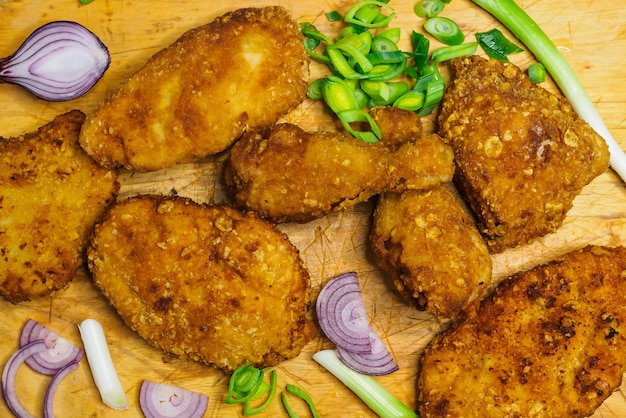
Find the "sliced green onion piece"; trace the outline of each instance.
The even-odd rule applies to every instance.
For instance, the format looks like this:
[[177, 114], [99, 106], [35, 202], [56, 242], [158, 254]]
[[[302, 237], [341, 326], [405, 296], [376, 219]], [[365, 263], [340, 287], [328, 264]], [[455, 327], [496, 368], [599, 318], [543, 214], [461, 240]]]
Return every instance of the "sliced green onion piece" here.
[[334, 69], [342, 76], [347, 79], [359, 79], [364, 78], [367, 76], [358, 72], [350, 65], [348, 61], [344, 55], [341, 50], [335, 49], [331, 49], [327, 48], [326, 52]]
[[339, 113], [345, 111], [360, 109], [354, 93], [355, 89], [351, 84], [340, 78], [335, 76], [328, 76], [325, 81], [322, 90], [324, 99], [326, 103], [335, 113]]
[[418, 16], [422, 18], [428, 18], [436, 16], [444, 10], [445, 4], [440, 0], [420, 0], [414, 7], [414, 13]]
[[389, 100], [391, 92], [387, 83], [380, 81], [375, 81], [363, 80], [360, 85], [363, 91], [371, 98], [375, 100], [385, 102]]
[[425, 98], [425, 93], [421, 91], [414, 90], [410, 90], [396, 99], [393, 104], [393, 106], [406, 110], [412, 111], [416, 111], [420, 110], [423, 106]]
[[413, 65], [407, 68], [407, 74], [417, 80], [422, 69], [429, 59], [429, 54], [430, 42], [423, 34], [413, 31], [411, 37], [413, 52], [407, 55], [413, 59]]
[[308, 86], [307, 93], [307, 98], [314, 100], [318, 100], [323, 99], [323, 92], [324, 84], [326, 80], [325, 78], [321, 78], [314, 81]]
[[300, 24], [300, 30], [303, 35], [308, 38], [311, 38], [323, 41], [330, 45], [334, 44], [333, 40], [321, 32], [312, 24], [308, 22], [304, 22]]
[[546, 80], [545, 67], [540, 63], [534, 63], [529, 66], [528, 70], [528, 74], [531, 82], [536, 84], [544, 82]]
[[373, 52], [367, 55], [367, 58], [373, 66], [384, 64], [393, 64], [400, 63], [406, 60], [405, 54], [401, 51], [392, 51], [390, 52]]
[[609, 148], [611, 165], [621, 178], [626, 182], [626, 155], [609, 131], [594, 105], [584, 90], [574, 71], [549, 38], [531, 17], [512, 0], [471, 0], [490, 13], [506, 26], [535, 56], [545, 67], [568, 99], [577, 113], [607, 142]]
[[326, 17], [329, 22], [333, 22], [342, 21], [342, 17], [340, 13], [336, 11], [326, 12], [325, 15]]
[[260, 370], [248, 364], [246, 364], [236, 369], [230, 377], [227, 397], [224, 403], [229, 404], [236, 404], [245, 402], [256, 398], [263, 383], [264, 370]]
[[377, 34], [374, 38], [385, 38], [391, 40], [394, 44], [398, 45], [396, 44], [400, 41], [401, 35], [401, 29], [399, 28], [389, 28]]
[[355, 88], [354, 93], [359, 110], [360, 109], [362, 109], [368, 106], [368, 103], [370, 99], [368, 95], [360, 88]]
[[[380, 129], [369, 113], [361, 109], [354, 110], [349, 110], [341, 112], [336, 112], [336, 114], [345, 129], [354, 137], [368, 143], [373, 143], [378, 142], [381, 137]], [[350, 124], [356, 122], [367, 122], [372, 130], [370, 131], [356, 131]]]
[[478, 42], [471, 42], [458, 45], [450, 45], [442, 47], [433, 51], [431, 55], [431, 59], [437, 62], [441, 62], [450, 60], [455, 58], [469, 55], [474, 54], [478, 46]]
[[405, 71], [406, 67], [406, 59], [396, 64], [385, 64], [376, 66], [367, 74], [367, 79], [371, 81], [386, 81], [391, 80], [398, 77]]
[[[318, 418], [319, 416], [312, 400], [306, 391], [300, 388], [291, 384], [287, 384], [286, 387], [287, 392], [294, 395], [298, 397], [306, 402], [308, 406], [313, 418]], [[294, 411], [290, 408], [286, 395], [283, 393], [281, 393], [282, 402], [290, 418], [298, 418]]]
[[388, 96], [387, 100], [378, 101], [372, 98], [371, 103], [375, 106], [370, 106], [370, 107], [391, 105], [400, 97], [410, 91], [410, 87], [406, 82], [400, 81], [394, 82], [386, 82], [388, 92]]
[[364, 375], [354, 371], [343, 364], [337, 356], [335, 350], [323, 350], [313, 354], [313, 359], [325, 368], [358, 396], [367, 405], [377, 414], [382, 417], [389, 418], [418, 418], [418, 415], [396, 398], [374, 379], [370, 376]]
[[[380, 28], [388, 26], [389, 22], [395, 17], [395, 13], [391, 7], [384, 2], [373, 0], [364, 0], [354, 5], [344, 17], [344, 22], [367, 28]], [[386, 16], [378, 11], [379, 6], [391, 10], [390, 14]], [[368, 21], [369, 16], [375, 5], [376, 9], [376, 16]], [[382, 15], [382, 19], [376, 19], [377, 15]]]
[[501, 31], [496, 28], [489, 31], [476, 33], [475, 36], [481, 47], [489, 57], [503, 61], [508, 62], [508, 55], [515, 53], [521, 52], [524, 50], [509, 40]]
[[277, 385], [277, 373], [275, 369], [270, 372], [270, 379], [269, 392], [265, 400], [262, 404], [257, 407], [253, 408], [250, 407], [250, 403], [253, 399], [244, 403], [244, 416], [248, 416], [257, 414], [265, 410], [271, 403], [275, 396]]
[[375, 36], [372, 40], [371, 48], [372, 52], [399, 52], [397, 44], [389, 38], [385, 37]]
[[424, 29], [436, 39], [441, 42], [447, 45], [457, 45], [464, 42], [465, 37], [457, 23], [447, 17], [435, 16], [437, 17], [432, 17], [426, 20], [424, 24]]

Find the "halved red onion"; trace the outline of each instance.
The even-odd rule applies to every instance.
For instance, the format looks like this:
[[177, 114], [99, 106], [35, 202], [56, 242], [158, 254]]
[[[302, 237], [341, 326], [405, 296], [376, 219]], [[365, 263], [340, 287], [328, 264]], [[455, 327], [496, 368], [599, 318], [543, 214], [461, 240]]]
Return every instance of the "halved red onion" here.
[[54, 375], [49, 384], [44, 398], [44, 418], [55, 418], [53, 406], [54, 402], [54, 397], [58, 389], [59, 385], [63, 378], [67, 376], [70, 373], [78, 368], [78, 361], [71, 361], [63, 367]]
[[17, 350], [10, 358], [3, 370], [2, 379], [2, 388], [4, 397], [8, 407], [17, 417], [24, 418], [34, 418], [34, 416], [28, 412], [20, 402], [17, 395], [16, 386], [16, 382], [17, 372], [22, 363], [28, 358], [33, 355], [41, 352], [47, 350], [46, 344], [41, 339], [27, 344]]
[[373, 331], [369, 333], [372, 349], [370, 353], [355, 353], [347, 351], [339, 347], [336, 350], [338, 358], [347, 366], [356, 371], [363, 374], [380, 376], [389, 374], [398, 370], [399, 368], [393, 357], [378, 334]]
[[42, 374], [52, 376], [68, 364], [72, 362], [78, 363], [82, 358], [85, 353], [81, 349], [63, 337], [34, 320], [29, 319], [23, 327], [20, 337], [20, 346], [24, 346], [29, 343], [34, 341], [41, 340], [45, 343], [47, 350], [42, 351], [35, 354], [26, 359], [26, 363], [35, 371]]
[[159, 383], [148, 381], [143, 381], [140, 390], [140, 407], [146, 418], [198, 418], [202, 417], [206, 410], [208, 405], [208, 397], [205, 395], [165, 383]]
[[364, 305], [357, 275], [353, 272], [348, 272], [337, 276], [329, 281], [319, 293], [316, 304], [317, 317], [320, 327], [325, 334], [336, 346], [353, 353], [371, 353], [371, 344], [369, 334], [370, 328]]
[[110, 56], [107, 48], [95, 34], [76, 22], [64, 21], [55, 21], [42, 26], [33, 32], [11, 57], [0, 58], [0, 83], [8, 83], [20, 85], [38, 97], [50, 101], [67, 101], [80, 97], [93, 87], [103, 75], [110, 65]]

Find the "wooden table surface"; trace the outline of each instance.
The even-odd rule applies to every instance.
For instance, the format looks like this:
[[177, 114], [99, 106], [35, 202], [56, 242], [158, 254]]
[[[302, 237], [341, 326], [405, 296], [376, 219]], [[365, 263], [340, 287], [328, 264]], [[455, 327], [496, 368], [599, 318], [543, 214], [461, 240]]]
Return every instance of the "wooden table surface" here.
[[[37, 99], [16, 86], [0, 85], [0, 136], [10, 137], [34, 130], [59, 114], [76, 107], [87, 113], [93, 111], [154, 53], [171, 43], [189, 28], [205, 24], [226, 11], [241, 7], [277, 4], [287, 7], [298, 21], [311, 21], [326, 33], [334, 33], [323, 13], [335, 9], [346, 12], [352, 1], [311, 0], [262, 0], [204, 1], [160, 0], [142, 1], [98, 0], [81, 7], [78, 0], [0, 0], [0, 56], [9, 56], [36, 27], [53, 20], [75, 20], [93, 30], [109, 48], [112, 59], [111, 67], [96, 87], [81, 99], [65, 103], [50, 103]], [[126, 327], [91, 282], [88, 274], [81, 270], [67, 290], [39, 300], [13, 305], [0, 299], [0, 362], [3, 366], [17, 347], [20, 328], [31, 317], [82, 346], [76, 324], [93, 317], [104, 325], [111, 353], [130, 402], [130, 409], [122, 412], [111, 410], [101, 402], [86, 362], [63, 381], [54, 404], [59, 417], [141, 417], [137, 396], [142, 379], [167, 382], [209, 395], [208, 416], [241, 416], [240, 407], [223, 404], [229, 378], [218, 370], [185, 360], [170, 358], [150, 346]], [[314, 296], [331, 276], [351, 270], [358, 272], [372, 326], [382, 335], [401, 367], [397, 373], [377, 379], [407, 405], [415, 406], [416, 363], [420, 352], [442, 326], [428, 314], [411, 309], [390, 290], [370, 258], [366, 238], [372, 204], [363, 204], [354, 209], [302, 225], [292, 224], [279, 226], [297, 246], [311, 274]], [[538, 21], [576, 71], [582, 83], [617, 141], [626, 149], [626, 54], [626, 1], [555, 0], [548, 2], [520, 0], [520, 4]], [[615, 245], [626, 243], [626, 186], [611, 169], [582, 190], [560, 231], [535, 243], [494, 256], [494, 276], [498, 279], [588, 244]], [[310, 393], [322, 417], [366, 417], [374, 414], [347, 389], [311, 359], [313, 352], [333, 346], [321, 336], [307, 345], [299, 357], [278, 365], [279, 387], [294, 383]], [[224, 199], [220, 173], [223, 155], [148, 174], [121, 173], [121, 198], [145, 192], [168, 193], [172, 190], [201, 202], [217, 202]], [[467, 0], [453, 0], [443, 14], [457, 21], [470, 38], [473, 33], [499, 27], [492, 17]], [[17, 380], [20, 398], [37, 417], [40, 413], [48, 379], [21, 367]], [[403, 46], [409, 46], [410, 30], [420, 30], [422, 20], [413, 14], [414, 0], [390, 0], [398, 15], [392, 26], [403, 28]], [[310, 129], [327, 127], [330, 122], [318, 103], [306, 102], [286, 118]], [[626, 417], [626, 383], [599, 408], [594, 417]], [[527, 52], [512, 56], [512, 61], [525, 68], [534, 59]], [[263, 416], [285, 416], [278, 397]], [[312, 78], [324, 74], [321, 66], [311, 65]], [[4, 400], [0, 400], [0, 417], [10, 416]], [[293, 401], [295, 409], [306, 416], [305, 407]], [[426, 119], [426, 127], [432, 130], [432, 120]], [[556, 92], [549, 80], [544, 86]]]

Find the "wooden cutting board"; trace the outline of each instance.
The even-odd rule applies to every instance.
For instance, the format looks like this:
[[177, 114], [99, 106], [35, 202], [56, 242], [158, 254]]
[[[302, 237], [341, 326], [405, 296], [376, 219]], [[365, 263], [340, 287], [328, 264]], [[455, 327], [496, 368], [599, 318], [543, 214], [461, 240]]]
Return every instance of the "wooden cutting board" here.
[[[0, 136], [9, 137], [34, 130], [59, 114], [76, 107], [87, 113], [93, 111], [154, 53], [172, 42], [188, 29], [200, 25], [233, 8], [277, 4], [287, 7], [298, 21], [310, 21], [329, 34], [337, 27], [328, 23], [323, 13], [335, 9], [346, 12], [352, 1], [304, 0], [165, 1], [99, 0], [81, 7], [78, 0], [0, 0], [0, 56], [9, 56], [36, 27], [53, 20], [75, 20], [93, 30], [109, 48], [112, 58], [111, 67], [95, 89], [81, 99], [67, 103], [47, 103], [14, 86], [0, 84]], [[241, 416], [240, 407], [223, 404], [229, 377], [212, 368], [185, 360], [171, 358], [152, 348], [125, 326], [84, 272], [79, 272], [68, 289], [50, 297], [15, 306], [0, 299], [0, 362], [3, 366], [17, 347], [19, 331], [28, 318], [33, 318], [82, 346], [76, 324], [87, 318], [99, 319], [106, 331], [110, 350], [130, 402], [130, 409], [122, 412], [111, 410], [101, 402], [86, 361], [61, 384], [55, 404], [58, 417], [141, 417], [138, 402], [139, 387], [143, 379], [174, 384], [209, 395], [208, 416]], [[389, 288], [370, 258], [366, 238], [372, 206], [364, 203], [353, 210], [301, 225], [291, 224], [279, 226], [297, 246], [311, 274], [315, 294], [330, 277], [349, 270], [358, 271], [372, 326], [382, 335], [401, 367], [397, 373], [377, 379], [408, 406], [415, 407], [415, 385], [417, 357], [441, 325], [428, 314], [411, 309]], [[572, 65], [615, 138], [626, 149], [626, 77], [622, 74], [626, 61], [626, 1], [555, 0], [548, 2], [520, 0], [521, 4], [538, 21]], [[610, 169], [583, 190], [560, 231], [531, 245], [494, 256], [494, 275], [498, 279], [587, 244], [616, 245], [626, 243], [626, 186]], [[373, 417], [373, 413], [332, 376], [324, 371], [310, 358], [315, 351], [333, 346], [321, 336], [307, 345], [299, 357], [278, 365], [279, 388], [290, 382], [310, 393], [322, 417]], [[225, 156], [219, 156], [150, 174], [122, 173], [120, 198], [141, 193], [176, 193], [203, 202], [216, 202], [225, 199], [219, 173]], [[453, 0], [444, 13], [458, 22], [468, 35], [498, 26], [493, 18], [467, 0]], [[18, 392], [23, 403], [38, 417], [49, 378], [37, 375], [24, 366], [18, 374]], [[306, 102], [286, 118], [307, 128], [324, 128], [332, 124], [318, 103]], [[391, 0], [398, 15], [392, 26], [403, 27], [403, 45], [408, 47], [410, 31], [421, 29], [421, 20], [412, 13], [415, 0]], [[626, 417], [626, 383], [597, 410], [595, 417]], [[263, 416], [285, 416], [278, 398]], [[511, 59], [524, 68], [533, 60], [529, 53], [520, 53]], [[11, 416], [4, 401], [0, 400], [0, 417]], [[311, 65], [313, 78], [324, 74], [321, 66]], [[293, 400], [294, 408], [306, 417], [305, 408]], [[425, 120], [427, 129], [432, 129], [432, 119]], [[547, 88], [556, 91], [551, 81], [546, 83]]]

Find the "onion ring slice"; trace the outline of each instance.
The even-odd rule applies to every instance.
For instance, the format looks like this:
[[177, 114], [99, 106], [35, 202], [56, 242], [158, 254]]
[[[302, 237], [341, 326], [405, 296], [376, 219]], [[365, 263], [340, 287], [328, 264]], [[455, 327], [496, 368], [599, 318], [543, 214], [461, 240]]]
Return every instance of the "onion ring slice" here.
[[375, 376], [380, 376], [390, 374], [400, 369], [393, 357], [386, 347], [379, 335], [372, 331], [369, 335], [370, 337], [372, 349], [370, 353], [355, 353], [349, 352], [338, 347], [336, 350], [338, 358], [347, 366], [360, 373]]
[[319, 294], [316, 303], [317, 319], [322, 330], [325, 334], [336, 346], [353, 353], [368, 353], [372, 350], [369, 334], [370, 328], [362, 297], [358, 279], [355, 272], [349, 272], [337, 276], [329, 281], [322, 289]]
[[28, 412], [20, 402], [17, 395], [16, 384], [17, 371], [21, 365], [30, 357], [35, 354], [43, 351], [47, 349], [45, 342], [40, 340], [26, 344], [13, 353], [3, 370], [2, 379], [2, 388], [4, 397], [8, 407], [13, 412], [15, 416], [22, 418], [34, 418], [34, 416]]
[[207, 409], [208, 403], [208, 397], [205, 395], [165, 383], [159, 383], [143, 380], [140, 391], [140, 407], [142, 411], [147, 418], [201, 418]]

